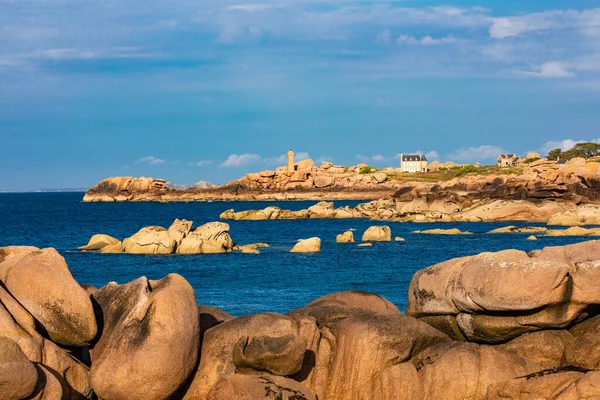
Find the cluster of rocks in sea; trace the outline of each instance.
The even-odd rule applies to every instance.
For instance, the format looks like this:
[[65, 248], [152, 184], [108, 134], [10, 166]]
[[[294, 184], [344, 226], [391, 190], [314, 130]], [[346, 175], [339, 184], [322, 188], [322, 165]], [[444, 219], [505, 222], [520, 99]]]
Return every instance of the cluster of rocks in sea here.
[[538, 204], [523, 200], [509, 201], [500, 200], [490, 202], [484, 201], [473, 204], [466, 209], [461, 207], [459, 199], [455, 201], [431, 198], [431, 202], [421, 199], [415, 199], [408, 201], [401, 196], [397, 198], [377, 200], [355, 206], [344, 206], [336, 208], [333, 202], [322, 201], [306, 209], [296, 210], [288, 210], [275, 206], [270, 206], [263, 209], [237, 211], [230, 209], [220, 214], [220, 220], [286, 220], [311, 219], [361, 219], [388, 220], [398, 222], [421, 222], [425, 223], [446, 222], [490, 222], [513, 221], [544, 222], [550, 225], [563, 226], [600, 225], [600, 204], [576, 205], [558, 202]]
[[64, 259], [53, 249], [26, 247], [0, 248], [0, 399], [206, 400], [257, 399], [287, 400], [542, 399], [591, 399], [600, 397], [600, 240], [561, 247], [550, 247], [528, 253], [515, 250], [486, 253], [447, 261], [416, 272], [411, 282], [405, 316], [396, 306], [376, 294], [354, 291], [329, 294], [287, 314], [261, 313], [236, 318], [217, 308], [197, 305], [194, 290], [183, 277], [173, 273], [159, 280], [137, 279], [124, 285], [112, 282], [99, 289], [76, 283]]
[[220, 222], [210, 222], [192, 230], [193, 221], [176, 219], [168, 229], [160, 226], [154, 226], [144, 227], [132, 236], [121, 241], [108, 235], [98, 234], [92, 236], [87, 245], [80, 247], [80, 251], [99, 251], [103, 253], [114, 254], [118, 253], [141, 254], [208, 254], [225, 253], [236, 249], [232, 239], [229, 234], [230, 225]]

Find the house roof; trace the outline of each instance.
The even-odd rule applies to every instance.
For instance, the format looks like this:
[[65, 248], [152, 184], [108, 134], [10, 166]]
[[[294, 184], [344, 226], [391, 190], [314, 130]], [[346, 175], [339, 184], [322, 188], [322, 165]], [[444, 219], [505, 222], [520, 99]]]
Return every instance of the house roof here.
[[426, 157], [424, 155], [414, 154], [403, 154], [402, 156], [402, 160], [400, 161], [408, 161], [406, 162], [415, 161], [427, 161]]
[[502, 154], [498, 157], [501, 158], [513, 158], [517, 156], [514, 154]]

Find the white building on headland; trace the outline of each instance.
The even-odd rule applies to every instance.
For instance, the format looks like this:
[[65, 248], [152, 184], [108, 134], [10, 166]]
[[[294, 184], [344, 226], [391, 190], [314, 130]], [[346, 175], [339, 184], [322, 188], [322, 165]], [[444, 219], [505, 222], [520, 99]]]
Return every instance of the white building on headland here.
[[412, 173], [419, 172], [428, 172], [428, 162], [427, 158], [423, 155], [419, 154], [400, 154], [400, 167], [402, 172], [408, 172]]

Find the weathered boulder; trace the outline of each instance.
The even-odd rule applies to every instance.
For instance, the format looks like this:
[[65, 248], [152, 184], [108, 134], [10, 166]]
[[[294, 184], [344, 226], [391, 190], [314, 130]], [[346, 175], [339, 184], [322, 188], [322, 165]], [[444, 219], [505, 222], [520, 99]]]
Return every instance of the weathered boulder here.
[[334, 208], [334, 203], [328, 202], [320, 202], [308, 208], [308, 212], [309, 218], [332, 218], [335, 216], [336, 212]]
[[187, 379], [193, 371], [198, 359], [200, 338], [199, 316], [193, 289], [180, 275], [172, 274], [158, 281], [150, 281], [145, 278], [140, 278], [124, 285], [119, 285], [113, 282], [100, 289], [93, 297], [100, 307], [103, 317], [103, 332], [99, 340], [91, 351], [92, 360], [91, 377], [93, 388], [97, 395], [104, 400], [119, 399], [165, 399], [172, 395]]
[[79, 247], [79, 251], [86, 251], [101, 250], [108, 246], [116, 246], [121, 245], [121, 241], [115, 238], [108, 235], [102, 234], [93, 235], [86, 246]]
[[42, 349], [43, 339], [36, 330], [36, 324], [35, 320], [28, 311], [7, 292], [6, 292], [0, 284], [0, 335], [13, 340], [19, 345], [29, 360], [33, 362], [41, 362], [43, 357]]
[[191, 221], [176, 219], [168, 229], [167, 232], [169, 238], [175, 240], [178, 246], [184, 238], [188, 235], [191, 230], [193, 222]]
[[573, 338], [573, 345], [569, 352], [567, 352], [566, 358], [569, 366], [575, 367], [587, 370], [600, 370], [600, 316], [595, 316], [572, 327], [569, 332]]
[[212, 222], [203, 225], [190, 232], [182, 241], [180, 245], [177, 249], [177, 254], [210, 254], [230, 252], [233, 248], [233, 242], [229, 234], [230, 225], [220, 222]]
[[296, 163], [297, 168], [299, 171], [306, 170], [313, 168], [315, 164], [313, 160], [311, 159], [304, 159], [306, 160], [301, 160]]
[[378, 296], [363, 292], [345, 292], [328, 296], [316, 300], [305, 307], [288, 313], [292, 317], [308, 316], [316, 319], [320, 332], [320, 338], [311, 350], [315, 354], [311, 361], [303, 370], [301, 382], [307, 387], [320, 399], [343, 399], [380, 400], [380, 393], [372, 391], [372, 383], [376, 376], [391, 365], [397, 364], [407, 361], [428, 347], [438, 343], [449, 341], [448, 337], [428, 325], [410, 317], [402, 316], [396, 307]]
[[547, 236], [600, 236], [600, 228], [592, 228], [588, 229], [577, 226], [571, 227], [567, 229], [551, 230], [548, 231]]
[[313, 253], [320, 252], [321, 246], [321, 239], [316, 237], [312, 238], [299, 240], [294, 246], [291, 250], [292, 253]]
[[495, 382], [488, 387], [487, 399], [493, 400], [508, 399], [548, 399], [567, 400], [588, 399], [597, 398], [600, 394], [600, 390], [596, 389], [595, 391], [582, 393], [577, 388], [578, 382], [582, 381], [585, 376], [582, 372], [566, 371], [567, 372], [533, 374], [502, 382]]
[[536, 241], [538, 240], [536, 236], [531, 235], [531, 236], [528, 237], [527, 240], [532, 241]]
[[314, 186], [317, 188], [324, 188], [329, 187], [334, 185], [335, 181], [335, 180], [332, 176], [326, 175], [318, 175], [314, 177]]
[[254, 400], [258, 399], [273, 400], [317, 400], [314, 394], [301, 384], [291, 379], [270, 375], [228, 375], [220, 379], [207, 396], [207, 400]]
[[43, 328], [54, 342], [68, 346], [83, 346], [89, 343], [95, 338], [97, 331], [96, 321], [92, 304], [88, 295], [75, 281], [63, 257], [53, 249], [36, 249], [28, 248], [25, 252], [6, 258], [0, 264], [0, 280], [13, 297], [32, 315]]
[[218, 382], [227, 376], [247, 370], [251, 374], [258, 372], [269, 372], [286, 376], [295, 374], [301, 370], [307, 351], [311, 348], [318, 338], [317, 326], [313, 318], [305, 317], [294, 318], [271, 313], [266, 313], [242, 317], [224, 322], [206, 331], [202, 346], [202, 355], [198, 369], [184, 397], [185, 400], [205, 399]]
[[373, 177], [377, 183], [382, 183], [386, 181], [387, 179], [387, 175], [384, 173], [379, 172], [374, 174], [373, 173]]
[[44, 339], [42, 348], [43, 350], [43, 359], [42, 364], [53, 373], [60, 383], [64, 395], [70, 399], [92, 398], [92, 388], [90, 378], [90, 372], [88, 367], [51, 341]]
[[70, 396], [63, 391], [63, 386], [53, 371], [41, 364], [35, 364], [38, 374], [38, 379], [34, 392], [26, 399], [31, 400], [45, 400], [69, 398], [80, 399], [83, 397], [76, 395]]
[[550, 247], [529, 256], [524, 252], [513, 250], [482, 254], [448, 261], [417, 272], [411, 281], [407, 310], [407, 314], [417, 317], [444, 315], [455, 315], [462, 332], [468, 340], [486, 343], [495, 343], [507, 341], [529, 331], [564, 328], [586, 316], [588, 307], [600, 304], [599, 290], [600, 272], [595, 266], [600, 258], [600, 241], [592, 241], [563, 247]]
[[548, 222], [548, 225], [570, 226], [593, 225], [600, 225], [600, 206], [596, 205], [582, 205], [573, 209], [555, 214], [551, 216]]
[[345, 232], [337, 235], [336, 240], [337, 243], [354, 243], [354, 236], [352, 231], [347, 231]]
[[123, 247], [125, 252], [131, 254], [172, 254], [175, 250], [177, 246], [177, 241], [170, 237], [168, 232], [165, 228], [156, 226], [151, 226], [143, 228], [132, 236], [123, 241]]
[[8, 338], [0, 336], [0, 399], [5, 400], [19, 400], [27, 397], [34, 392], [38, 378], [38, 373], [35, 366], [29, 361], [17, 343]]
[[391, 228], [388, 226], [370, 226], [364, 233], [362, 237], [362, 242], [390, 242], [392, 235]]
[[[493, 384], [524, 376], [540, 371], [540, 367], [530, 363], [516, 355], [487, 346], [481, 346], [473, 343], [452, 342], [430, 347], [417, 355], [412, 361], [417, 373], [417, 379], [410, 383], [417, 386], [416, 392], [420, 394], [413, 398], [458, 400], [467, 399], [486, 399], [489, 387]], [[398, 376], [399, 381], [402, 377]]]
[[473, 233], [469, 232], [464, 232], [457, 228], [454, 228], [450, 229], [435, 229], [425, 230], [419, 231], [419, 230], [412, 232], [415, 233], [425, 234], [440, 235], [469, 235]]
[[506, 227], [498, 228], [491, 231], [488, 233], [545, 233], [549, 231], [549, 229], [545, 227], [538, 227], [518, 226], [508, 226]]

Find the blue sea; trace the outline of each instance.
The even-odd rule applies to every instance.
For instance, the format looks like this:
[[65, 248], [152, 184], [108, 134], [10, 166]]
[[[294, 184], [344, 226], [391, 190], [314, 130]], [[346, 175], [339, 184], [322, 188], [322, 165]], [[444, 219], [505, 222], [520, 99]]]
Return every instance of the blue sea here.
[[[216, 255], [168, 256], [112, 255], [78, 252], [77, 247], [84, 245], [93, 234], [102, 233], [122, 239], [132, 235], [144, 226], [157, 225], [168, 227], [175, 218], [193, 220], [195, 226], [218, 220], [220, 213], [231, 208], [237, 211], [262, 208], [272, 205], [295, 210], [309, 207], [316, 202], [233, 202], [153, 203], [82, 203], [83, 193], [28, 193], [24, 194], [0, 194], [0, 245], [29, 245], [55, 248], [64, 256], [77, 282], [100, 287], [111, 281], [125, 283], [141, 276], [157, 280], [169, 273], [179, 273], [193, 285], [199, 304], [212, 305], [238, 316], [252, 313], [270, 311], [283, 313], [302, 306], [323, 295], [336, 291], [359, 290], [374, 292], [390, 300], [402, 310], [406, 307], [408, 286], [414, 273], [420, 269], [452, 258], [511, 248], [529, 251], [547, 246], [562, 245], [584, 241], [586, 238], [540, 237], [537, 242], [527, 241], [527, 234], [486, 234], [489, 230], [508, 225], [541, 225], [529, 223], [476, 223], [424, 224], [389, 222], [393, 235], [405, 238], [406, 242], [376, 243], [371, 247], [335, 243], [336, 235], [353, 228], [357, 240], [369, 226], [383, 223], [366, 220], [228, 221], [231, 226], [230, 234], [235, 242], [241, 244], [264, 242], [272, 245], [257, 255], [234, 253]], [[293, 254], [289, 251], [297, 240], [315, 236], [322, 238], [322, 252], [315, 254]], [[475, 235], [437, 236], [413, 234], [411, 231], [442, 227], [472, 231]], [[336, 202], [336, 206], [357, 205], [357, 202]]]

